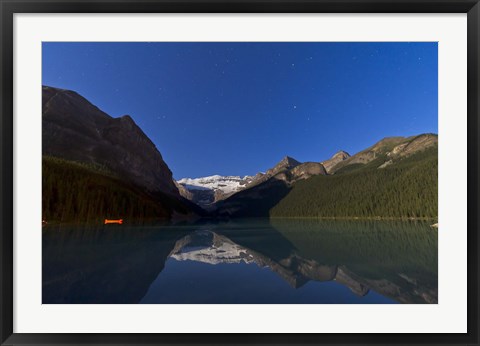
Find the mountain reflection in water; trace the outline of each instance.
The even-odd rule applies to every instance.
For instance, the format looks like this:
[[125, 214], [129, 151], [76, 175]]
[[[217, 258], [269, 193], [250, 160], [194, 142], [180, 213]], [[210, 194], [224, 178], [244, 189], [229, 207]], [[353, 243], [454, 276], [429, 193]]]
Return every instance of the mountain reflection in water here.
[[80, 227], [46, 227], [43, 232], [43, 304], [67, 303], [267, 303], [437, 303], [437, 230], [429, 227], [428, 223], [391, 221], [334, 221], [269, 219], [190, 225], [170, 225], [146, 227], [117, 226], [96, 228]]

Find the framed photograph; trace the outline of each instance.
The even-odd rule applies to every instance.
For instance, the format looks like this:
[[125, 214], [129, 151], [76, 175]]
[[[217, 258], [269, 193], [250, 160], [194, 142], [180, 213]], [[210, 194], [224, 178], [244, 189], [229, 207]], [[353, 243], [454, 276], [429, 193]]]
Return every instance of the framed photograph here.
[[50, 345], [287, 344], [424, 344], [479, 345], [478, 263], [479, 35], [480, 6], [477, 0], [415, 1], [160, 1], [1, 1], [1, 212], [1, 345]]

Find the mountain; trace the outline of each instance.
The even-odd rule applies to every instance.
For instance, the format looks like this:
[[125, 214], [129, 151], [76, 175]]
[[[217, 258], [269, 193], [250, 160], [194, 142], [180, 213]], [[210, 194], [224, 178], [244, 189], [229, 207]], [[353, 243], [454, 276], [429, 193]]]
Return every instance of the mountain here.
[[385, 217], [396, 218], [436, 218], [438, 214], [438, 137], [430, 134], [407, 138], [384, 139], [368, 149], [341, 162], [334, 169], [335, 174], [328, 176], [315, 176], [308, 180], [301, 181], [294, 185], [287, 196], [277, 203], [269, 212], [270, 217], [334, 217], [367, 218]]
[[181, 179], [176, 182], [179, 187], [180, 194], [184, 197], [188, 199], [202, 207], [207, 208], [213, 203], [226, 198], [239, 191], [245, 188], [253, 181], [254, 177], [248, 176], [241, 177], [239, 176], [227, 176], [213, 175], [213, 176], [194, 178], [185, 178]]
[[255, 183], [217, 204], [216, 215], [222, 217], [334, 217], [365, 218], [380, 217], [403, 218], [436, 218], [438, 214], [438, 136], [434, 134], [422, 134], [417, 136], [407, 137], [393, 137], [385, 138], [366, 149], [352, 156], [343, 151], [336, 153], [332, 158], [321, 163], [310, 162], [301, 164], [297, 161], [292, 165], [290, 160], [286, 158], [270, 170]]
[[[185, 178], [181, 179], [176, 182], [181, 195], [205, 209], [210, 211], [216, 208], [214, 204], [231, 196], [245, 189], [247, 189], [262, 183], [279, 173], [301, 166], [303, 164], [286, 155], [283, 159], [265, 173], [260, 172], [253, 176], [222, 176], [218, 175], [196, 178]], [[319, 174], [313, 172], [322, 168], [304, 165], [296, 171], [297, 175]]]
[[153, 143], [128, 115], [113, 118], [73, 91], [43, 86], [42, 91], [43, 217], [48, 220], [71, 221], [98, 220], [104, 218], [122, 218], [148, 220], [180, 218], [211, 215], [221, 217], [347, 217], [437, 218], [438, 210], [438, 137], [435, 133], [408, 137], [387, 137], [352, 156], [344, 151], [337, 152], [329, 159], [322, 162], [300, 162], [287, 155], [264, 173], [259, 173], [254, 176], [214, 176], [199, 178], [185, 178], [175, 182], [172, 173]]
[[290, 157], [286, 156], [277, 164], [272, 168], [268, 170], [265, 174], [257, 175], [243, 190], [236, 193], [224, 200], [216, 203], [215, 215], [222, 217], [263, 217], [268, 216], [269, 210], [288, 194], [292, 184], [300, 180], [307, 179], [315, 175], [326, 175], [327, 173], [324, 167], [321, 163], [311, 162], [302, 163]]
[[202, 212], [199, 207], [181, 197], [172, 177], [172, 173], [153, 143], [128, 115], [115, 119], [99, 109], [77, 93], [72, 91], [42, 86], [42, 143], [43, 217], [48, 220], [67, 221], [83, 221], [107, 218], [152, 219], [180, 217], [189, 217]]
[[117, 118], [113, 118], [99, 109], [77, 93], [72, 91], [42, 86], [42, 154], [96, 165], [106, 168], [121, 178], [128, 180], [151, 191], [168, 193], [179, 197], [179, 193], [172, 178], [172, 173], [163, 159], [160, 153], [153, 143], [136, 124], [131, 117], [127, 115]]

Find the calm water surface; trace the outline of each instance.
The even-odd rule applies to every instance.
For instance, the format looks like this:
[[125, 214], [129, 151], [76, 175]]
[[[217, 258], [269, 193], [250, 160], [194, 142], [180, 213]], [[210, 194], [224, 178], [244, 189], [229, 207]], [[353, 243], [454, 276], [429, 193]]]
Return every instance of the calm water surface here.
[[140, 227], [110, 225], [99, 227], [46, 226], [43, 230], [43, 304], [71, 303], [146, 304], [169, 303], [293, 303], [352, 304], [437, 303], [438, 290], [437, 267], [437, 230], [421, 222], [285, 220], [264, 220]]

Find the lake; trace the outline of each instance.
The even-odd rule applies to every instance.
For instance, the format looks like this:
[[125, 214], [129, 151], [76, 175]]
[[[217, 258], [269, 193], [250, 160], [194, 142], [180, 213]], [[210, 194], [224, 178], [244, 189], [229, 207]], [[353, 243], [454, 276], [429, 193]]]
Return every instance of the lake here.
[[301, 219], [253, 219], [222, 222], [201, 222], [194, 224], [169, 224], [150, 226], [107, 225], [98, 227], [86, 226], [47, 226], [43, 228], [42, 287], [42, 304], [250, 304], [393, 304], [397, 303], [436, 304], [438, 300], [438, 272], [437, 229], [431, 228], [428, 222], [400, 221], [325, 221]]

